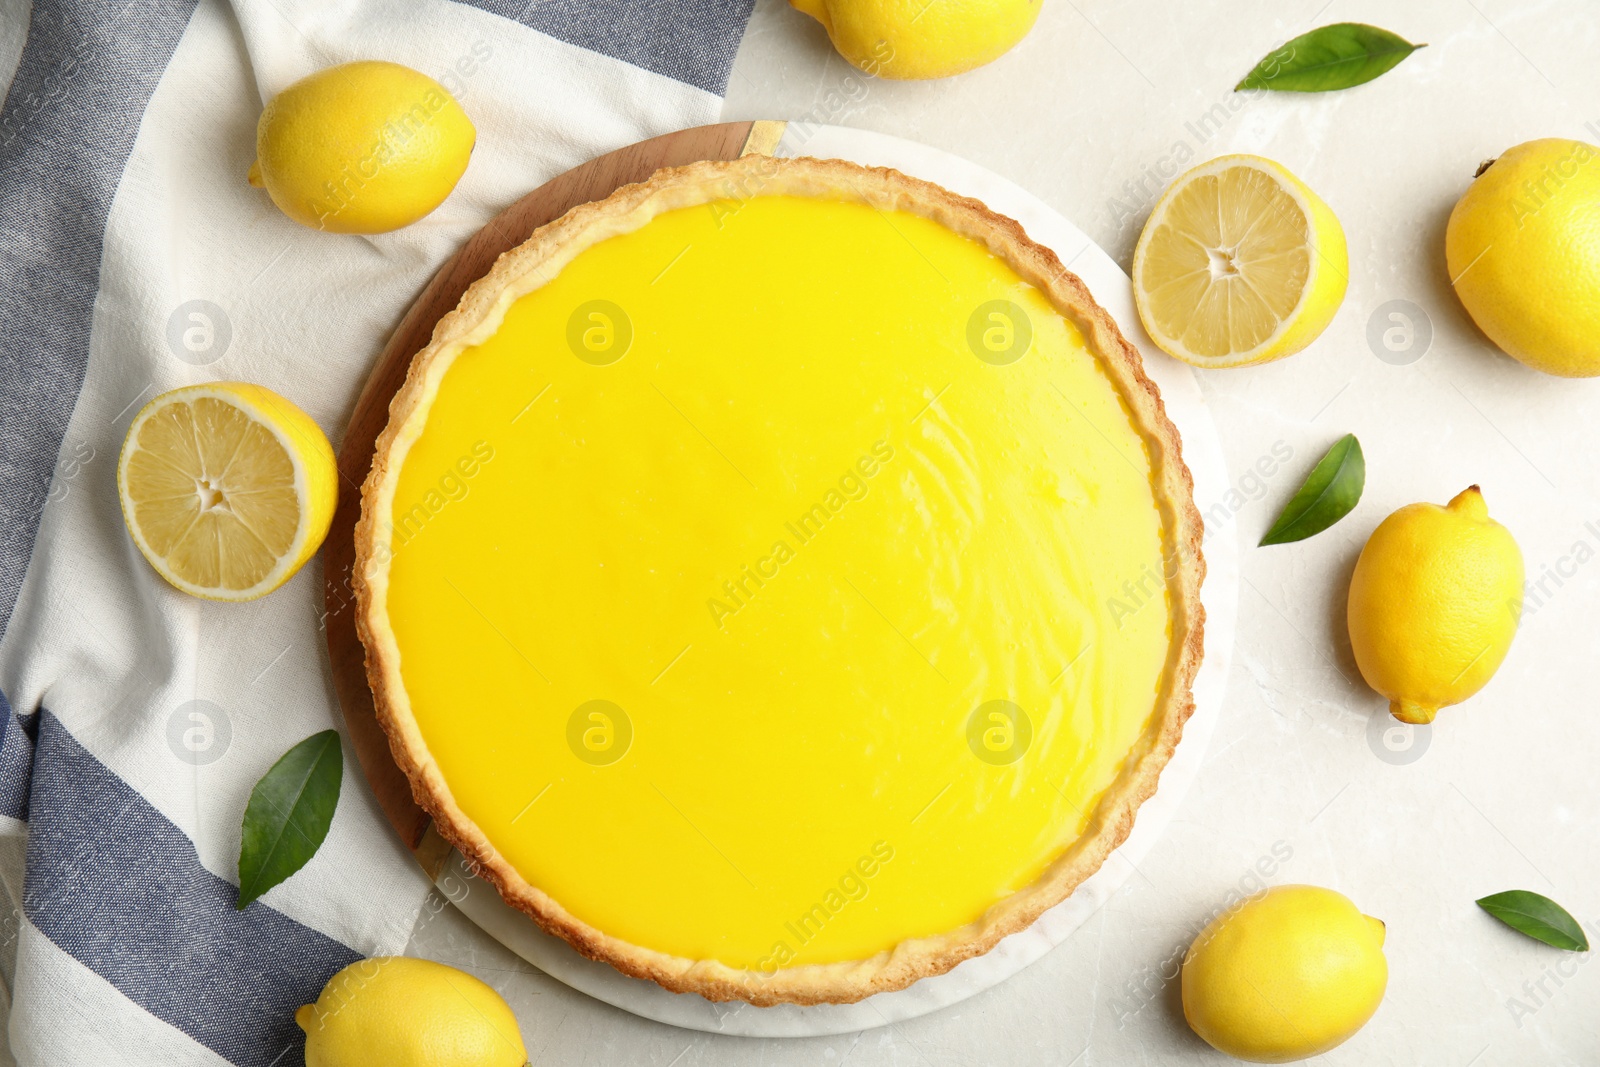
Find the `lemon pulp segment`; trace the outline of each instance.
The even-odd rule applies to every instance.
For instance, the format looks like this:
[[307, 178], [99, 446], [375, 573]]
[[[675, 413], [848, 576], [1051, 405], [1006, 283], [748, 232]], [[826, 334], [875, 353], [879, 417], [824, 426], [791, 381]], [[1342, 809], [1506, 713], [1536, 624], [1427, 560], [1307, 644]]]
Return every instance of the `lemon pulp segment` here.
[[398, 477], [387, 605], [413, 715], [458, 804], [527, 880], [600, 931], [658, 951], [750, 969], [864, 958], [906, 939], [953, 931], [1033, 880], [1085, 830], [1097, 802], [1139, 743], [1161, 692], [1171, 630], [1163, 529], [1146, 441], [1081, 331], [983, 246], [919, 216], [831, 200], [772, 195], [673, 211], [582, 252], [552, 280], [512, 305], [497, 333], [453, 362]]

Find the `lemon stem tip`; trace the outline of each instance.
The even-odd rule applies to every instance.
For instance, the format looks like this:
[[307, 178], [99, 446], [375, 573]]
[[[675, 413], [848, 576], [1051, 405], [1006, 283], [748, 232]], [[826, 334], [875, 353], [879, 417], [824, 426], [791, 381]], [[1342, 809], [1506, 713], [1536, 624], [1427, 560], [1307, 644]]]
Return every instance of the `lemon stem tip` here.
[[1426, 706], [1415, 702], [1401, 700], [1391, 702], [1390, 709], [1392, 716], [1402, 722], [1415, 725], [1426, 725], [1433, 721], [1439, 709], [1435, 706]]
[[258, 188], [264, 187], [264, 181], [259, 161], [253, 161], [247, 173], [247, 183], [252, 186]]
[[1465, 517], [1483, 521], [1488, 519], [1488, 509], [1479, 486], [1474, 484], [1456, 495], [1448, 504], [1449, 510]]
[[305, 1032], [310, 1034], [315, 1008], [313, 1004], [306, 1004], [296, 1010], [294, 1018], [297, 1025]]
[[825, 0], [790, 0], [791, 6], [797, 10], [810, 16], [827, 26], [828, 22]]

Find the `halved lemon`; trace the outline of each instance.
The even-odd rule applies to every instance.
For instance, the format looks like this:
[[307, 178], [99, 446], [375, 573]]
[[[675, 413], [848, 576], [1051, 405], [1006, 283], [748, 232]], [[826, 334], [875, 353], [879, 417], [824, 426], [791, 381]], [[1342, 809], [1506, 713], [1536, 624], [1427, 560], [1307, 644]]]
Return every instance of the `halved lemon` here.
[[243, 602], [263, 595], [283, 584], [315, 553], [327, 533], [337, 502], [337, 468], [331, 444], [313, 420], [291, 402], [266, 388], [245, 383], [223, 382], [182, 388], [158, 395], [137, 414], [126, 436], [118, 465], [118, 487], [125, 523], [136, 545], [162, 577], [185, 593], [212, 599]]
[[1348, 279], [1347, 247], [1342, 227], [1329, 207], [1291, 172], [1271, 160], [1249, 155], [1229, 155], [1206, 162], [1179, 177], [1156, 204], [1136, 247], [1133, 270], [1136, 305], [1146, 330], [1158, 346], [1171, 355], [1196, 366], [1212, 368], [1264, 363], [1302, 350], [1328, 326], [1344, 298]]

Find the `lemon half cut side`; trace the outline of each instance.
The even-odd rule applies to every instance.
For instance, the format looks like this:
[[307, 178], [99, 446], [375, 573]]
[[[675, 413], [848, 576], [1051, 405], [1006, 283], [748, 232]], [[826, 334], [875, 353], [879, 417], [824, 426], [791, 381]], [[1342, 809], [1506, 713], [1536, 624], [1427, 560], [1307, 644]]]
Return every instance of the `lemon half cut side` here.
[[1343, 300], [1348, 282], [1347, 246], [1341, 225], [1326, 204], [1288, 170], [1269, 159], [1233, 154], [1206, 162], [1179, 177], [1156, 204], [1136, 246], [1133, 273], [1136, 306], [1147, 332], [1163, 351], [1192, 365], [1211, 368], [1240, 366], [1276, 360], [1305, 348], [1328, 326]]
[[222, 382], [181, 388], [157, 396], [136, 415], [126, 435], [118, 466], [118, 490], [125, 522], [135, 544], [160, 575], [179, 590], [212, 600], [241, 601], [258, 598], [282, 585], [316, 552], [327, 532], [337, 501], [337, 468], [331, 446], [317, 424], [294, 404], [266, 388], [245, 383]]

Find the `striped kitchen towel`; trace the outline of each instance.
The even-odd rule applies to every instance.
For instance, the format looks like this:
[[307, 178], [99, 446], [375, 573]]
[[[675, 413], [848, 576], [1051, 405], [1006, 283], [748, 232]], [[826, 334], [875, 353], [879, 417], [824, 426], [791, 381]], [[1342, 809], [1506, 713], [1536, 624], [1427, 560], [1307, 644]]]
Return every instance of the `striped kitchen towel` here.
[[[339, 721], [318, 623], [322, 572], [314, 563], [273, 596], [243, 605], [204, 603], [168, 588], [139, 555], [122, 527], [115, 484], [116, 453], [134, 412], [158, 392], [217, 379], [257, 381], [293, 399], [337, 441], [373, 358], [412, 297], [459, 243], [524, 191], [600, 152], [674, 129], [715, 121], [752, 0], [144, 0], [0, 0], [0, 84], [9, 85], [0, 119], [0, 912], [0, 965], [11, 1054], [19, 1064], [294, 1064], [302, 1055], [291, 1013], [347, 962], [403, 948], [430, 886], [383, 819], [346, 746], [346, 787], [327, 841], [309, 866], [241, 913], [233, 910], [241, 815], [251, 786], [290, 744]], [[479, 130], [476, 151], [460, 186], [435, 214], [400, 232], [367, 238], [300, 229], [245, 183], [262, 102], [309, 71], [362, 57], [395, 60], [433, 75], [458, 97]]]

